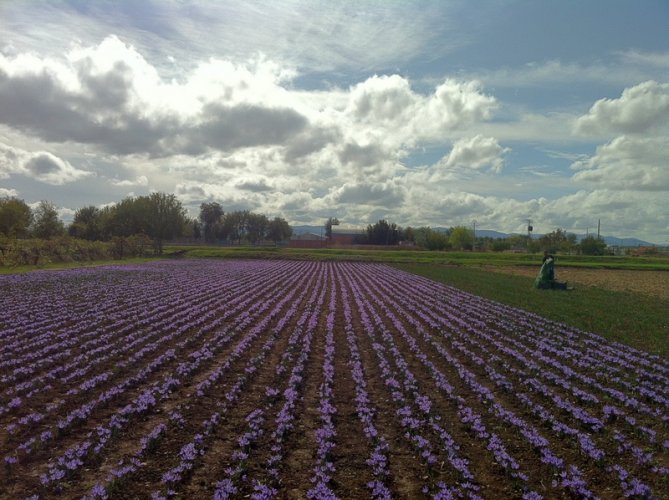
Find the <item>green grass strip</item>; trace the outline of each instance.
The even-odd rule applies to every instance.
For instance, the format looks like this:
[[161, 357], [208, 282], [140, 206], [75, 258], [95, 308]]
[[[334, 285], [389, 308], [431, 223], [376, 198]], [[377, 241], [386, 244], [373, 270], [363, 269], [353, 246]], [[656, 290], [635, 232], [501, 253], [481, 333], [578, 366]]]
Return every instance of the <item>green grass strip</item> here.
[[32, 265], [12, 266], [0, 266], [0, 275], [17, 274], [22, 274], [35, 271], [44, 270], [59, 270], [79, 268], [93, 267], [109, 265], [139, 264], [159, 259], [157, 257], [137, 257], [133, 258], [84, 261], [58, 262], [40, 264], [36, 266]]
[[[536, 267], [541, 265], [542, 254], [482, 252], [452, 252], [416, 250], [365, 248], [329, 248], [305, 249], [277, 247], [229, 246], [166, 246], [165, 253], [183, 251], [187, 257], [204, 258], [296, 259], [311, 260], [335, 260], [401, 263], [459, 264], [475, 266], [485, 265], [500, 266], [515, 266], [520, 265]], [[641, 270], [669, 270], [669, 258], [660, 256], [654, 257], [603, 256], [564, 255], [558, 254], [556, 264], [561, 267], [569, 267]]]
[[438, 281], [492, 300], [533, 312], [550, 319], [601, 335], [610, 340], [619, 342], [653, 354], [669, 357], [669, 300], [628, 292], [611, 291], [593, 287], [582, 286], [570, 291], [533, 289], [533, 278], [486, 271], [466, 266], [441, 266], [418, 264], [396, 264], [397, 268]]

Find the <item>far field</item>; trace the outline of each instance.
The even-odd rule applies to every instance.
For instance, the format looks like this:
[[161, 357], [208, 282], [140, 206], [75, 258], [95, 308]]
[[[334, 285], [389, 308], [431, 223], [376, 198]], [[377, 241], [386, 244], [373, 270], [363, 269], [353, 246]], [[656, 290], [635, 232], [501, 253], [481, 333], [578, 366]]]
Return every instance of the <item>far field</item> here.
[[[310, 260], [334, 260], [399, 263], [455, 264], [456, 265], [505, 267], [510, 266], [530, 266], [536, 268], [541, 264], [542, 255], [527, 253], [431, 251], [408, 249], [381, 249], [377, 246], [370, 250], [364, 247], [308, 249], [296, 249], [276, 247], [232, 247], [213, 246], [179, 247], [166, 247], [167, 252], [182, 252], [190, 257], [203, 258], [207, 257], [218, 258], [272, 258]], [[557, 266], [573, 268], [647, 270], [669, 271], [669, 256], [653, 257], [607, 256], [567, 255], [557, 254]]]
[[[593, 270], [579, 269], [570, 271], [580, 280], [567, 281], [575, 287], [572, 291], [541, 290], [532, 287], [537, 268], [460, 266], [444, 265], [402, 264], [397, 266], [404, 270], [421, 275], [495, 301], [523, 309], [586, 331], [597, 333], [608, 339], [638, 348], [650, 353], [669, 357], [669, 297], [649, 295], [646, 291], [632, 290], [630, 283], [642, 286], [650, 281], [648, 276], [653, 276], [654, 280], [647, 288], [663, 289], [669, 278], [669, 271], [636, 271], [599, 269]], [[621, 275], [634, 276], [626, 286], [626, 290], [613, 289], [622, 283]], [[558, 269], [558, 279], [565, 279], [566, 269]]]
[[[576, 289], [567, 293], [533, 290], [532, 283], [540, 266], [541, 254], [474, 252], [446, 252], [407, 250], [391, 250], [352, 248], [320, 249], [295, 249], [272, 247], [173, 247], [166, 247], [166, 257], [177, 257], [226, 259], [276, 259], [322, 261], [378, 262], [390, 264], [505, 304], [519, 307], [578, 328], [593, 332], [654, 354], [669, 356], [669, 284], [669, 257], [638, 257], [557, 255], [557, 278], [566, 281]], [[139, 263], [154, 260], [145, 258], [120, 261], [46, 264], [39, 269], [57, 269], [106, 264]], [[9, 268], [0, 266], [0, 275], [27, 272], [35, 270], [32, 266]]]
[[655, 354], [669, 357], [669, 257], [650, 257], [557, 255], [556, 277], [567, 282], [576, 289], [568, 292], [534, 290], [532, 285], [541, 263], [541, 254], [476, 252], [450, 252], [403, 250], [369, 250], [357, 248], [311, 249], [228, 247], [178, 247], [168, 251], [186, 251], [186, 255], [191, 257], [261, 259], [275, 258], [305, 260], [383, 262], [487, 298], [534, 312], [543, 316]]
[[[567, 282], [570, 286], [577, 287], [582, 286], [604, 288], [602, 289], [624, 292], [638, 293], [657, 298], [669, 299], [669, 272], [665, 271], [616, 269], [576, 267], [564, 267], [558, 266], [556, 275], [557, 279]], [[536, 268], [525, 266], [489, 266], [486, 270], [507, 274], [524, 276], [534, 278], [537, 273]]]

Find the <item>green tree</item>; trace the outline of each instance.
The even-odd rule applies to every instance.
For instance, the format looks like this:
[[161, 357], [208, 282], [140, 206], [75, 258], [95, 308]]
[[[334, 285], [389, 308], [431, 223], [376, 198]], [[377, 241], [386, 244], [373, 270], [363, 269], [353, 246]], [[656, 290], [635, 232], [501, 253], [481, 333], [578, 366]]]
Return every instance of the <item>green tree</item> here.
[[385, 220], [379, 220], [378, 222], [372, 225], [368, 225], [367, 230], [367, 239], [370, 244], [381, 245], [395, 245], [399, 243], [400, 234], [400, 230], [395, 223], [389, 223]]
[[142, 233], [148, 234], [149, 200], [145, 195], [141, 197], [129, 197], [125, 198], [113, 206], [106, 215], [105, 230], [110, 237], [115, 236], [129, 236]]
[[449, 238], [447, 233], [439, 232], [434, 230], [429, 227], [421, 227], [413, 230], [414, 236], [414, 240], [417, 246], [430, 250], [446, 250], [450, 248]]
[[199, 240], [202, 236], [202, 232], [200, 224], [197, 219], [192, 219], [192, 235], [194, 239]]
[[159, 192], [155, 192], [147, 196], [131, 197], [126, 198], [115, 205], [101, 210], [100, 215], [100, 224], [102, 234], [105, 240], [117, 237], [127, 237], [144, 234], [153, 240], [155, 253], [162, 254], [164, 241], [173, 238], [182, 234], [187, 221], [185, 210], [175, 195]]
[[562, 229], [558, 228], [553, 231], [540, 237], [538, 242], [542, 250], [548, 251], [552, 253], [559, 251], [570, 251], [576, 244], [576, 235], [568, 233]]
[[54, 204], [46, 200], [42, 200], [34, 211], [34, 216], [31, 228], [31, 232], [34, 237], [44, 239], [50, 239], [54, 237], [63, 235], [65, 231], [63, 222], [59, 219], [57, 210]]
[[29, 229], [33, 219], [33, 214], [31, 208], [22, 200], [14, 197], [0, 198], [0, 234], [10, 237], [24, 237], [28, 235]]
[[490, 245], [490, 250], [497, 252], [505, 251], [511, 249], [511, 243], [509, 239], [498, 238], [493, 240]]
[[504, 239], [508, 242], [510, 248], [518, 250], [522, 248], [522, 249], [526, 249], [528, 245], [528, 239], [526, 235], [514, 234]]
[[328, 240], [331, 239], [332, 235], [332, 227], [340, 224], [339, 220], [335, 217], [329, 217], [325, 224], [325, 235]]
[[584, 255], [604, 255], [607, 246], [604, 240], [601, 239], [594, 236], [587, 236], [586, 238], [582, 239], [579, 246], [581, 251]]
[[433, 230], [428, 233], [427, 244], [427, 248], [430, 250], [448, 250], [452, 247], [449, 241], [449, 234], [444, 232], [436, 231]]
[[402, 232], [401, 238], [406, 241], [413, 242], [415, 242], [415, 236], [414, 229], [410, 226], [405, 228]]
[[254, 245], [263, 240], [265, 237], [269, 223], [269, 221], [265, 215], [250, 212], [247, 216], [246, 224], [247, 236], [248, 240]]
[[275, 242], [284, 241], [291, 237], [293, 233], [293, 231], [291, 227], [286, 220], [280, 217], [276, 217], [268, 223], [267, 238]]
[[402, 232], [400, 227], [398, 227], [395, 222], [390, 223], [388, 234], [387, 232], [386, 244], [391, 245], [398, 245], [400, 241], [401, 236], [401, 232]]
[[452, 247], [456, 249], [463, 250], [470, 250], [473, 248], [474, 238], [474, 233], [472, 229], [464, 226], [459, 226], [452, 228], [449, 232], [449, 242]]
[[249, 211], [235, 211], [226, 213], [223, 217], [220, 236], [224, 239], [232, 241], [237, 241], [240, 245], [242, 241], [247, 238], [247, 226]]
[[219, 203], [215, 202], [208, 203], [202, 203], [200, 206], [200, 211], [199, 218], [203, 225], [204, 238], [206, 242], [213, 242], [216, 238], [216, 233], [222, 220], [224, 213], [223, 209]]
[[236, 212], [226, 212], [222, 218], [221, 222], [217, 228], [216, 233], [216, 238], [227, 241], [232, 241], [237, 238], [237, 230], [238, 226], [237, 221], [237, 216]]
[[102, 231], [101, 210], [94, 206], [87, 206], [79, 209], [75, 212], [74, 218], [72, 224], [68, 227], [68, 232], [72, 237], [93, 241], [102, 240]]
[[101, 239], [104, 241], [109, 241], [115, 234], [119, 234], [116, 232], [117, 222], [116, 217], [117, 209], [117, 205], [108, 205], [100, 209], [99, 220], [101, 235]]
[[168, 194], [159, 192], [155, 192], [146, 197], [141, 197], [137, 200], [140, 206], [138, 210], [147, 212], [144, 218], [147, 225], [145, 233], [153, 239], [156, 252], [162, 256], [164, 241], [181, 235], [186, 221], [186, 212], [181, 203], [174, 194]]

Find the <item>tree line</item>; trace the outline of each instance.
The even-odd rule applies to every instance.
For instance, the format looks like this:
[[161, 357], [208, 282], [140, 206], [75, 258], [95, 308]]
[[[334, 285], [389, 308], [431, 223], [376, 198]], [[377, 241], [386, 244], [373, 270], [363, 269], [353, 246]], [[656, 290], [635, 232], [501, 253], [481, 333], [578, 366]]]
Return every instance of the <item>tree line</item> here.
[[[184, 237], [209, 243], [250, 244], [256, 245], [264, 241], [278, 242], [288, 240], [294, 231], [282, 216], [271, 219], [264, 215], [245, 210], [225, 212], [221, 204], [214, 202], [201, 203], [198, 218], [189, 218], [186, 211], [174, 194], [156, 192], [144, 196], [128, 197], [117, 203], [102, 207], [86, 206], [75, 211], [72, 223], [67, 226], [59, 219], [55, 204], [42, 200], [34, 210], [22, 200], [14, 197], [0, 198], [0, 238], [16, 240], [30, 238], [46, 240], [67, 236], [80, 240], [109, 243], [108, 250], [113, 256], [143, 255], [150, 246], [156, 254], [162, 254], [164, 242], [177, 238]], [[523, 235], [515, 235], [502, 239], [476, 237], [473, 230], [465, 226], [454, 226], [445, 231], [437, 231], [428, 227], [403, 227], [383, 219], [368, 225], [364, 233], [357, 236], [355, 244], [397, 245], [401, 242], [410, 242], [416, 246], [430, 250], [483, 250], [500, 251], [522, 248], [532, 252], [544, 250], [601, 255], [607, 251], [604, 240], [590, 236], [577, 243], [576, 236], [559, 228], [537, 239], [531, 239]], [[332, 227], [339, 224], [338, 219], [330, 217], [325, 225], [326, 235], [331, 238]], [[77, 253], [98, 253], [99, 247], [78, 245]], [[68, 249], [71, 243], [65, 242], [60, 246]], [[7, 246], [3, 244], [0, 250], [4, 253]], [[50, 249], [54, 245], [42, 245]]]
[[140, 234], [151, 240], [156, 253], [161, 254], [164, 242], [183, 233], [188, 222], [185, 209], [173, 194], [156, 192], [146, 196], [128, 197], [117, 203], [104, 207], [86, 206], [76, 210], [72, 223], [66, 227], [59, 217], [55, 204], [42, 200], [34, 210], [22, 200], [17, 198], [0, 199], [0, 234], [10, 238], [33, 238], [47, 240], [68, 235], [74, 238], [91, 241], [110, 241], [115, 238], [126, 238]]
[[247, 210], [224, 212], [223, 207], [217, 202], [201, 203], [199, 218], [200, 225], [196, 226], [197, 233], [196, 238], [203, 236], [205, 241], [209, 243], [218, 242], [235, 242], [239, 243], [248, 242], [255, 245], [263, 241], [271, 241], [275, 243], [289, 239], [293, 232], [291, 227], [286, 220], [281, 217], [275, 217], [271, 220], [263, 214], [254, 213]]
[[474, 234], [472, 230], [463, 226], [452, 227], [445, 231], [436, 231], [429, 227], [401, 227], [394, 223], [382, 219], [374, 224], [369, 224], [363, 234], [359, 236], [357, 243], [379, 245], [397, 245], [405, 241], [428, 250], [472, 250], [474, 246]]
[[[543, 251], [569, 253], [573, 252], [588, 255], [604, 255], [607, 251], [607, 246], [604, 240], [591, 235], [578, 242], [576, 235], [559, 228], [536, 239], [532, 239], [525, 235], [512, 235], [506, 238], [477, 237], [473, 229], [465, 226], [456, 226], [444, 231], [438, 231], [428, 227], [401, 227], [394, 223], [379, 219], [377, 223], [368, 225], [365, 232], [356, 238], [355, 243], [362, 244], [385, 245], [396, 245], [402, 242], [407, 242], [428, 250], [462, 250], [505, 251], [517, 249], [522, 249], [531, 252], [538, 252]], [[326, 234], [331, 234], [333, 220], [329, 219], [326, 223]]]
[[147, 242], [153, 247], [154, 253], [162, 255], [164, 242], [183, 237], [198, 240], [203, 237], [206, 242], [250, 243], [257, 244], [266, 240], [277, 242], [287, 239], [292, 235], [292, 228], [282, 217], [276, 217], [271, 220], [264, 215], [245, 210], [225, 213], [219, 202], [201, 203], [199, 218], [189, 218], [185, 209], [174, 194], [157, 192], [144, 196], [128, 197], [117, 203], [102, 207], [86, 206], [75, 211], [72, 223], [66, 226], [60, 219], [55, 205], [48, 201], [41, 201], [33, 210], [25, 201], [15, 197], [0, 198], [0, 238], [12, 240], [27, 239], [51, 240], [67, 236], [80, 240], [114, 243], [122, 257], [124, 243], [126, 247], [126, 254], [134, 254], [137, 248], [145, 249]]

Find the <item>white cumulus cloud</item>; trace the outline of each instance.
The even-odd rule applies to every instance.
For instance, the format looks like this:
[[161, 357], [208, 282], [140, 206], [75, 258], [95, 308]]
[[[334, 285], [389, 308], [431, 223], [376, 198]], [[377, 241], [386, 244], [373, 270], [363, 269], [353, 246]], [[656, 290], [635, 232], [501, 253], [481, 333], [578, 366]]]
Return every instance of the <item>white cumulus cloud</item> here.
[[117, 180], [113, 180], [112, 183], [116, 186], [122, 187], [141, 186], [148, 186], [149, 182], [148, 177], [141, 175], [134, 179]]
[[504, 160], [503, 155], [511, 149], [501, 147], [495, 138], [479, 136], [478, 135], [468, 139], [462, 139], [456, 142], [448, 155], [442, 159], [441, 163], [446, 168], [461, 168], [479, 170], [487, 168], [496, 173], [501, 172], [504, 164]]
[[581, 181], [595, 184], [599, 187], [620, 190], [669, 191], [669, 136], [655, 137], [620, 136], [608, 143], [598, 147], [595, 155], [587, 159], [574, 162], [571, 167], [576, 171], [573, 177], [575, 181]]
[[652, 81], [647, 81], [630, 88], [626, 88], [619, 99], [600, 99], [592, 106], [587, 114], [579, 118], [576, 122], [575, 131], [579, 133], [592, 134], [610, 133], [615, 134], [639, 134], [654, 130], [669, 124], [669, 85]]

